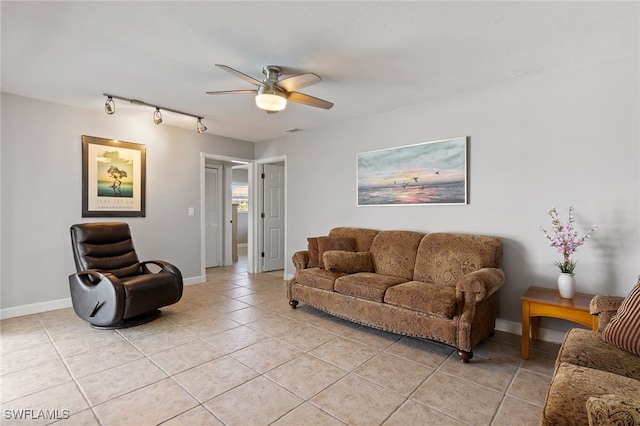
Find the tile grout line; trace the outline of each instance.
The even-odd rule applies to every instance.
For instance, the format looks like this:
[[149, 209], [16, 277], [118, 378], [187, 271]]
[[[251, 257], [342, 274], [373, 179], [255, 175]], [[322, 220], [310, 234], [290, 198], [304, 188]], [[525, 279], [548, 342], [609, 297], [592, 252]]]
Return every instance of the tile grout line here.
[[[50, 341], [54, 348], [60, 360], [64, 366], [67, 372], [71, 378], [76, 388], [80, 393], [85, 402], [91, 411], [94, 418], [101, 426], [103, 424], [95, 411], [94, 411], [93, 407], [84, 391], [78, 382], [76, 378], [72, 373], [64, 359], [58, 347], [54, 341], [51, 335], [49, 330], [44, 323], [41, 318], [39, 314], [38, 314], [37, 318]], [[85, 410], [80, 411], [78, 414]]]

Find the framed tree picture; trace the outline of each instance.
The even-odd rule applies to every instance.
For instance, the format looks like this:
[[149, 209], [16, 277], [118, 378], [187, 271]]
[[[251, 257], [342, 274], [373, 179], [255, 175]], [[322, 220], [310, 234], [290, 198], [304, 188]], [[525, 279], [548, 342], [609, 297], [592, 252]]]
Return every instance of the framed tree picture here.
[[82, 135], [82, 217], [145, 217], [146, 158], [146, 145]]
[[358, 206], [403, 205], [463, 205], [468, 203], [467, 190], [468, 186], [467, 169], [467, 137], [450, 139], [360, 153], [357, 158], [357, 198]]

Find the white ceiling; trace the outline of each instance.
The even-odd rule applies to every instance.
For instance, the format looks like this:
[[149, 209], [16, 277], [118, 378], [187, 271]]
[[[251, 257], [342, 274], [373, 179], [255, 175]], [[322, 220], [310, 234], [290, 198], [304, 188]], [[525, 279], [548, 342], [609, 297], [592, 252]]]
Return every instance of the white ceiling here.
[[[422, 103], [436, 101], [463, 92], [484, 89], [519, 79], [536, 77], [638, 53], [638, 3], [586, 2], [328, 2], [151, 2], [24, 2], [1, 1], [2, 91], [86, 109], [103, 110], [104, 92], [206, 117], [207, 132], [257, 143], [283, 136], [286, 129], [299, 128], [307, 130]], [[220, 62], [261, 80], [263, 65], [281, 65], [286, 75], [313, 71], [324, 81], [300, 91], [336, 103], [332, 110], [326, 110], [290, 103], [284, 112], [268, 115], [257, 108], [251, 95], [209, 96], [205, 91], [255, 88], [247, 83], [213, 66]], [[175, 119], [172, 124], [195, 129], [194, 120]], [[116, 101], [117, 113], [127, 113], [132, 107]]]

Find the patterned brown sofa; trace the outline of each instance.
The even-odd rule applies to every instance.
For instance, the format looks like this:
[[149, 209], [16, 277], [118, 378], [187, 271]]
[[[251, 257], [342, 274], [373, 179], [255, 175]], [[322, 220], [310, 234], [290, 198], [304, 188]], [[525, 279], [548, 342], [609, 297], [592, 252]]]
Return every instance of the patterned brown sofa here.
[[597, 332], [576, 328], [570, 330], [566, 335], [557, 357], [554, 375], [547, 394], [540, 425], [640, 425], [640, 350], [640, 278], [638, 284], [627, 298], [612, 296], [595, 296], [591, 302], [591, 313], [599, 316], [599, 328]]
[[500, 238], [468, 234], [434, 233], [427, 234], [410, 231], [380, 231], [361, 228], [339, 227], [331, 230], [327, 237], [309, 238], [309, 250], [296, 252], [292, 258], [297, 271], [288, 284], [288, 297], [293, 308], [302, 302], [333, 315], [367, 326], [400, 334], [433, 340], [455, 347], [462, 362], [468, 362], [473, 355], [472, 347], [493, 333], [498, 307], [498, 291], [504, 282], [504, 274], [500, 267], [502, 244]]

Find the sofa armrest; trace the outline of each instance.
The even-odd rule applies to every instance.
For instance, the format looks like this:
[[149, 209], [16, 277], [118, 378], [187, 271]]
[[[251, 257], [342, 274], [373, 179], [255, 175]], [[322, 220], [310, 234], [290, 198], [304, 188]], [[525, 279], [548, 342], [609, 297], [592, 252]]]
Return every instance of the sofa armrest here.
[[477, 303], [487, 298], [497, 291], [503, 284], [505, 280], [504, 272], [499, 268], [483, 268], [465, 275], [456, 282], [456, 298], [460, 301], [471, 301]]
[[301, 270], [306, 269], [309, 263], [309, 252], [305, 250], [306, 251], [299, 251], [294, 253], [292, 257], [292, 261], [295, 267], [297, 272]]
[[604, 394], [604, 395], [588, 397], [586, 404], [589, 426], [623, 424], [640, 424], [640, 399], [627, 397], [611, 394]]
[[603, 331], [606, 326], [614, 315], [617, 313], [618, 307], [622, 304], [624, 297], [619, 296], [597, 295], [590, 300], [590, 314], [599, 316], [599, 324], [598, 331]]

